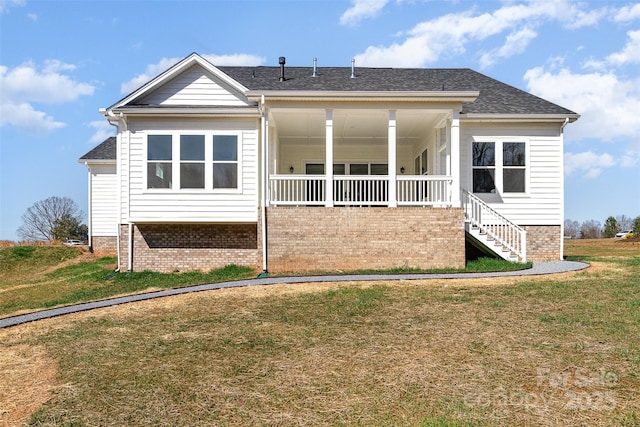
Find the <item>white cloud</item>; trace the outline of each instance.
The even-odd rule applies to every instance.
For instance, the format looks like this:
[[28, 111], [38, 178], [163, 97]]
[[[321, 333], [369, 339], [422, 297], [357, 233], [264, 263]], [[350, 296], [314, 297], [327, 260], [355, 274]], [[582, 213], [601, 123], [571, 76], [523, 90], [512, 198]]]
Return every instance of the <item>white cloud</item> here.
[[524, 52], [530, 41], [536, 37], [537, 37], [537, 33], [533, 29], [525, 27], [525, 28], [514, 32], [508, 36], [503, 46], [482, 55], [480, 59], [480, 67], [484, 69], [489, 67], [495, 63], [497, 59], [507, 58], [520, 53]]
[[[122, 94], [128, 94], [139, 88], [183, 59], [184, 58], [162, 58], [157, 64], [148, 64], [145, 72], [122, 84], [120, 89]], [[214, 54], [206, 54], [202, 57], [216, 66], [247, 66], [260, 65], [264, 63], [265, 59], [254, 55], [244, 54], [216, 55]]]
[[0, 13], [4, 13], [5, 12], [12, 6], [22, 6], [27, 2], [24, 0], [0, 0]]
[[37, 111], [28, 103], [13, 104], [5, 103], [0, 103], [0, 127], [7, 125], [16, 127], [22, 129], [31, 134], [42, 134], [52, 130], [66, 126], [64, 123], [57, 121], [43, 112]]
[[352, 0], [352, 6], [343, 13], [340, 18], [340, 24], [345, 25], [357, 25], [361, 20], [374, 17], [381, 11], [388, 2], [388, 0]]
[[64, 123], [56, 120], [43, 111], [38, 111], [34, 108], [33, 103], [50, 104], [61, 104], [75, 101], [81, 96], [92, 95], [95, 89], [93, 85], [75, 80], [63, 72], [75, 70], [75, 66], [55, 60], [47, 60], [40, 69], [32, 63], [26, 63], [11, 69], [5, 66], [0, 66], [0, 107], [2, 111], [0, 126], [14, 126], [31, 133], [40, 133], [63, 127]]
[[565, 173], [567, 176], [575, 174], [582, 174], [583, 177], [587, 179], [592, 179], [598, 177], [605, 168], [613, 167], [616, 163], [614, 159], [611, 155], [606, 153], [598, 155], [590, 151], [579, 153], [573, 153], [567, 152], [564, 156]]
[[34, 13], [28, 13], [27, 16], [27, 18], [34, 22], [36, 22], [38, 19], [38, 15]]
[[115, 136], [116, 132], [115, 127], [111, 125], [105, 120], [100, 120], [96, 121], [89, 122], [89, 126], [95, 129], [95, 132], [90, 139], [89, 143], [93, 145], [99, 144], [109, 137]]
[[630, 22], [637, 19], [640, 19], [640, 3], [630, 6], [625, 6], [618, 9], [615, 14], [613, 19], [618, 22]]
[[537, 67], [526, 71], [524, 78], [531, 93], [571, 109], [582, 115], [581, 119], [572, 125], [568, 134], [573, 139], [583, 139], [589, 138], [610, 141], [619, 137], [637, 137], [637, 133], [640, 128], [640, 117], [637, 113], [640, 109], [640, 76], [627, 80], [622, 80], [612, 72], [604, 73], [597, 72], [582, 74], [573, 73], [566, 68], [547, 70], [543, 67]]
[[556, 21], [568, 28], [578, 28], [595, 24], [605, 17], [608, 12], [606, 8], [594, 10], [582, 10], [580, 6], [567, 0], [561, 0], [552, 2], [533, 1], [523, 4], [506, 3], [501, 7], [491, 12], [478, 13], [476, 7], [465, 11], [445, 15], [419, 23], [402, 35], [405, 39], [387, 46], [370, 46], [362, 53], [355, 56], [358, 63], [364, 66], [420, 67], [435, 62], [443, 56], [452, 56], [465, 54], [468, 45], [502, 34], [507, 33], [502, 47], [494, 49], [481, 56], [481, 62], [486, 66], [493, 64], [496, 60], [524, 52], [529, 42], [537, 36], [536, 28], [550, 21]]
[[624, 48], [620, 51], [612, 54], [607, 57], [607, 62], [613, 65], [621, 65], [629, 63], [640, 63], [640, 30], [632, 31], [627, 32], [628, 39]]

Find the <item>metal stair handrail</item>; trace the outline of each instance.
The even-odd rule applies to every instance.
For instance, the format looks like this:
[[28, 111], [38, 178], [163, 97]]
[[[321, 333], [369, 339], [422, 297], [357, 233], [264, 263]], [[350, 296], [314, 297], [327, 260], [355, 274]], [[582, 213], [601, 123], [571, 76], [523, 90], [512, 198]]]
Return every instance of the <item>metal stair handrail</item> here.
[[462, 189], [462, 201], [464, 209], [465, 220], [469, 222], [472, 227], [476, 227], [480, 232], [488, 236], [520, 258], [522, 263], [526, 262], [526, 230], [509, 220], [472, 193]]

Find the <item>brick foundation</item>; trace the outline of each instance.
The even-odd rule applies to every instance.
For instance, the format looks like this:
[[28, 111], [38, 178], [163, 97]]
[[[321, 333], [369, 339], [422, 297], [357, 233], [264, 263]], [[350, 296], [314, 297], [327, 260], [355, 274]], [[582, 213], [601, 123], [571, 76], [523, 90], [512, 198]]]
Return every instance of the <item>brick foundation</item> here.
[[440, 268], [446, 267], [463, 268], [465, 264], [465, 242], [463, 209], [408, 208], [378, 208], [268, 207], [267, 214], [268, 266], [270, 271], [348, 270], [365, 269], [385, 269], [397, 267]]
[[117, 236], [92, 236], [91, 240], [92, 246], [93, 251], [105, 252], [117, 252]]
[[522, 226], [527, 232], [527, 261], [556, 261], [561, 259], [561, 246], [563, 243], [560, 226]]
[[[169, 272], [198, 270], [205, 271], [231, 264], [243, 265], [257, 267], [258, 255], [258, 228], [255, 224], [137, 224], [133, 226], [133, 249], [132, 270], [136, 271], [149, 270], [161, 272]], [[128, 266], [129, 230], [128, 225], [121, 225], [121, 242], [120, 265], [121, 270], [126, 271]]]

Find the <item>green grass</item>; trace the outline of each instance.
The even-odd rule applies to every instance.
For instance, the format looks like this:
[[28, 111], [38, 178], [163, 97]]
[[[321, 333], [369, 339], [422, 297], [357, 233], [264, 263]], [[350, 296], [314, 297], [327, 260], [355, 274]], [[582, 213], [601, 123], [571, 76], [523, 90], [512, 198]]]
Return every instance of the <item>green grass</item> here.
[[[55, 323], [56, 327], [7, 330], [2, 343], [8, 351], [42, 348], [58, 365], [58, 385], [52, 396], [30, 419], [30, 426], [130, 425], [135, 426], [281, 425], [452, 426], [572, 425], [623, 426], [638, 425], [640, 406], [637, 392], [640, 388], [640, 263], [628, 257], [595, 257], [598, 267], [569, 275], [524, 278], [492, 283], [471, 280], [317, 284], [229, 289], [222, 292], [206, 292], [163, 301], [134, 304], [130, 309], [97, 311]], [[141, 280], [153, 276], [141, 272], [118, 280]]]
[[[116, 258], [108, 257], [89, 262], [83, 262], [58, 268], [54, 267], [60, 263], [80, 256], [80, 249], [71, 247], [39, 246], [18, 246], [0, 249], [0, 263], [4, 266], [0, 275], [0, 316], [7, 316], [20, 312], [37, 310], [65, 305], [104, 299], [116, 296], [143, 292], [153, 289], [167, 289], [209, 283], [214, 283], [255, 277], [255, 272], [250, 268], [233, 265], [207, 272], [157, 273], [148, 271], [138, 272], [114, 273]], [[525, 264], [517, 264], [499, 260], [485, 258], [467, 264], [465, 269], [418, 270], [405, 268], [344, 272], [339, 274], [391, 274], [414, 273], [447, 273], [514, 270], [531, 267], [531, 263]], [[314, 274], [338, 274], [337, 272], [317, 272]], [[288, 275], [307, 275], [310, 273], [293, 273]]]

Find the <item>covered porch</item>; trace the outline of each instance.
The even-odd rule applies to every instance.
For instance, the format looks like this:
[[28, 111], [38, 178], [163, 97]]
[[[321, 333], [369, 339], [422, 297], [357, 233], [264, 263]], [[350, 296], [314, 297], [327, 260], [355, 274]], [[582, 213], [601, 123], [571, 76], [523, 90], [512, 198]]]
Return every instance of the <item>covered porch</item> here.
[[463, 100], [474, 97], [458, 95], [455, 101], [438, 99], [430, 104], [405, 99], [375, 103], [370, 99], [358, 102], [333, 102], [337, 108], [276, 100], [264, 103], [262, 120], [263, 132], [263, 206], [383, 207], [460, 207], [460, 141], [459, 114]]

